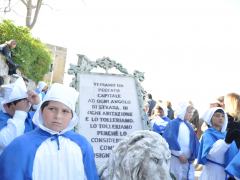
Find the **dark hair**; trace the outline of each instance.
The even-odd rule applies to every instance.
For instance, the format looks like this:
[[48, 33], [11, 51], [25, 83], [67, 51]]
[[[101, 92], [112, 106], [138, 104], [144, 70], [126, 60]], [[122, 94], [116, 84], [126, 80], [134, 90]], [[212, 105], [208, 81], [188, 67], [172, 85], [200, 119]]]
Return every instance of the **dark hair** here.
[[151, 99], [152, 99], [152, 95], [150, 94], [148, 94], [148, 98]]
[[159, 111], [163, 111], [163, 108], [160, 106], [158, 105], [154, 108], [157, 109]]
[[10, 102], [6, 104], [8, 108], [9, 107], [13, 104], [15, 105], [19, 102], [23, 100], [27, 100], [27, 98], [21, 98], [23, 99], [16, 100], [12, 102]]
[[217, 109], [214, 113], [214, 114], [217, 113], [225, 114], [223, 110], [221, 109]]
[[171, 108], [172, 106], [171, 102], [169, 101], [165, 102], [167, 103], [167, 108]]
[[43, 109], [47, 106], [48, 106], [50, 101], [45, 101], [41, 106], [41, 111], [43, 111]]
[[22, 76], [23, 80], [28, 83], [29, 81], [27, 78]]
[[4, 84], [4, 79], [1, 75], [0, 78], [0, 86]]

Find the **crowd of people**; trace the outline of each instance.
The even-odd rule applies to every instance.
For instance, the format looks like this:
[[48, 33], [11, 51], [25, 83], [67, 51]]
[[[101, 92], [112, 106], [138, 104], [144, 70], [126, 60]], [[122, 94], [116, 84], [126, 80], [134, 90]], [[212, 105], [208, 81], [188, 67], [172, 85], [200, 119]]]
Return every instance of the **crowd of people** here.
[[[1, 86], [0, 93], [1, 108], [0, 113], [0, 180], [23, 180], [27, 179], [48, 180], [72, 180], [79, 179], [96, 180], [100, 179], [113, 180], [138, 180], [159, 179], [194, 180], [196, 165], [201, 165], [202, 170], [200, 180], [213, 180], [240, 179], [240, 95], [231, 93], [219, 98], [209, 106], [205, 114], [200, 119], [198, 111], [194, 107], [192, 102], [181, 102], [174, 111], [170, 102], [155, 101], [150, 93], [146, 98], [144, 105], [145, 116], [149, 130], [136, 132], [127, 137], [116, 146], [103, 170], [98, 173], [95, 161], [93, 148], [86, 138], [73, 131], [79, 120], [75, 110], [75, 105], [78, 98], [78, 92], [71, 87], [56, 83], [49, 86], [41, 80], [35, 90], [28, 90], [26, 82], [21, 76], [17, 76], [16, 81]], [[9, 75], [15, 74], [18, 67], [13, 61], [10, 49], [16, 48], [16, 41], [12, 40], [2, 45], [0, 50], [5, 53], [9, 69]]]
[[[177, 180], [188, 179], [194, 179], [194, 171], [201, 165], [202, 170], [199, 179], [203, 180], [240, 179], [240, 120], [240, 95], [234, 93], [230, 93], [225, 96], [218, 98], [215, 102], [211, 103], [209, 107], [202, 117], [200, 119], [198, 112], [193, 106], [192, 102], [180, 103], [174, 113], [169, 101], [165, 103], [153, 101], [151, 94], [146, 97], [145, 111], [148, 115], [149, 128], [153, 131], [161, 135], [167, 142], [171, 151], [170, 171]], [[175, 114], [173, 120], [172, 117], [172, 113]], [[155, 103], [155, 106], [150, 106]]]

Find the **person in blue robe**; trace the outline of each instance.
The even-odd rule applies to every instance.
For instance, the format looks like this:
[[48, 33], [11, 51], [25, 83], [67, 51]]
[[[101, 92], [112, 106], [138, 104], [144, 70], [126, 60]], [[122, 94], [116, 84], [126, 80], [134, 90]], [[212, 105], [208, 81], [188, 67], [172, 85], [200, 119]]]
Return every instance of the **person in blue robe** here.
[[21, 77], [19, 77], [14, 83], [2, 86], [4, 91], [4, 97], [2, 103], [1, 101], [2, 107], [1, 105], [2, 109], [0, 111], [0, 154], [1, 154], [4, 148], [15, 138], [21, 135], [34, 129], [36, 127], [35, 126], [32, 122], [33, 112], [29, 110], [31, 105], [36, 105], [40, 103], [40, 100], [36, 93], [32, 91], [27, 91], [26, 85]]
[[235, 155], [238, 151], [236, 144], [231, 138], [230, 142], [226, 136], [226, 130], [228, 122], [228, 118], [227, 115], [223, 109], [219, 107], [215, 107], [208, 110], [205, 114], [203, 118], [209, 128], [205, 131], [201, 139], [201, 141], [198, 156], [198, 163], [204, 165], [201, 175], [199, 179], [202, 180], [225, 180], [229, 175], [226, 174], [224, 169]]
[[164, 132], [166, 127], [170, 120], [167, 116], [167, 107], [163, 107], [165, 106], [161, 104], [157, 104], [155, 107], [153, 112], [154, 112], [151, 122], [152, 130], [157, 133], [159, 133], [161, 136]]
[[39, 81], [39, 82], [35, 91], [39, 96], [42, 101], [44, 97], [45, 96], [48, 89], [48, 88], [47, 84], [43, 81]]
[[75, 108], [75, 104], [78, 98], [78, 92], [74, 89], [55, 82], [50, 88], [41, 104], [33, 116], [33, 122], [39, 127], [34, 130], [15, 139], [4, 151], [0, 157], [0, 179], [7, 180], [24, 180], [28, 179], [37, 180], [95, 180], [99, 179], [94, 158], [94, 154], [93, 149], [89, 142], [82, 136], [74, 132], [73, 129], [76, 125], [78, 121], [78, 115], [74, 112]]
[[195, 133], [192, 127], [188, 121], [191, 119], [193, 111], [193, 107], [188, 103], [180, 103], [178, 108], [176, 112], [177, 118], [169, 122], [163, 134], [163, 136], [169, 145], [170, 150], [172, 155], [170, 165], [170, 170], [171, 172], [177, 180], [189, 179], [192, 180], [194, 179], [194, 168], [192, 163], [197, 157], [199, 145], [199, 142]]

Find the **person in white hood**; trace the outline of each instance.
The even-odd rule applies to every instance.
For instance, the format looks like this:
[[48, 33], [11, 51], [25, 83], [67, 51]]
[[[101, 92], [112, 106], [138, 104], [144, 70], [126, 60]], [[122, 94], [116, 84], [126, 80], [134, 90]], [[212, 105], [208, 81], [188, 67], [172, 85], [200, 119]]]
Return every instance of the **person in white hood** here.
[[228, 122], [228, 118], [227, 115], [223, 109], [219, 107], [215, 107], [210, 109], [204, 114], [203, 118], [209, 128], [205, 131], [202, 137], [198, 155], [198, 163], [204, 165], [203, 170], [199, 179], [202, 180], [223, 180], [227, 179], [229, 175], [225, 174], [225, 168], [237, 153], [238, 149], [234, 141], [234, 136], [228, 133], [226, 136], [226, 130]]
[[172, 154], [170, 165], [170, 169], [171, 173], [175, 176], [176, 180], [194, 180], [194, 171], [193, 162], [196, 158], [198, 153], [199, 143], [199, 142], [195, 133], [189, 121], [191, 119], [193, 111], [193, 106], [188, 103], [180, 103], [177, 110], [177, 118], [169, 122], [164, 131], [163, 136], [169, 145], [169, 149], [171, 150], [171, 156]]
[[43, 100], [44, 96], [45, 96], [48, 89], [48, 88], [47, 84], [43, 81], [39, 81], [39, 82], [35, 91], [36, 91], [36, 94], [37, 92], [41, 100]]
[[0, 179], [9, 180], [23, 180], [27, 179], [40, 180], [86, 180], [99, 180], [98, 176], [92, 147], [88, 141], [82, 136], [72, 131], [78, 120], [78, 118], [75, 112], [75, 104], [78, 97], [78, 93], [75, 89], [56, 83], [51, 86], [39, 108], [37, 110], [33, 117], [33, 121], [39, 128], [16, 139], [5, 149], [0, 159]]
[[27, 90], [26, 86], [22, 77], [20, 77], [13, 83], [2, 86], [4, 95], [3, 99], [1, 103], [0, 118], [0, 154], [1, 154], [4, 148], [15, 138], [21, 135], [34, 129], [35, 125], [32, 123], [32, 119], [34, 112], [30, 110], [30, 106], [33, 105], [37, 106], [40, 102], [40, 100], [38, 96], [35, 92], [31, 91], [27, 91]]
[[151, 126], [153, 131], [160, 134], [161, 135], [163, 134], [165, 129], [167, 125], [170, 121], [170, 120], [167, 116], [167, 107], [166, 107], [162, 104], [157, 104], [154, 108], [153, 120], [152, 118], [151, 122]]

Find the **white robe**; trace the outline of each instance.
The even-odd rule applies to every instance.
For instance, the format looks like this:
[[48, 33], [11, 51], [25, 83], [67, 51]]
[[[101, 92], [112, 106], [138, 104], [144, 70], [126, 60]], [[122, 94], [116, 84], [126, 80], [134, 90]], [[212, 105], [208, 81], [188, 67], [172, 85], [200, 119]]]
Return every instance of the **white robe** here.
[[82, 152], [80, 148], [77, 144], [73, 142], [69, 139], [61, 136], [59, 136], [59, 144], [60, 149], [58, 151], [58, 148], [56, 140], [52, 140], [49, 138], [41, 144], [36, 153], [33, 166], [33, 172], [32, 176], [33, 180], [85, 180], [86, 178], [84, 174], [84, 167], [82, 157]]
[[[226, 176], [226, 174], [224, 168], [218, 165], [208, 162], [203, 166], [203, 170], [199, 179], [202, 180], [225, 180]], [[226, 144], [224, 140], [220, 139], [221, 140], [217, 140], [213, 145], [207, 156], [207, 159], [209, 159], [215, 162], [222, 164], [224, 164], [224, 155], [230, 146], [231, 145]]]
[[[172, 156], [171, 158], [170, 165], [170, 172], [175, 176], [177, 180], [183, 180], [185, 179], [194, 180], [194, 169], [193, 165], [188, 163], [188, 162], [183, 165], [177, 157]], [[179, 146], [180, 144], [181, 151], [179, 151], [171, 150], [172, 154], [176, 156], [184, 155], [187, 158], [191, 157], [190, 156], [190, 151], [189, 147], [190, 139], [190, 131], [186, 124], [183, 122], [181, 122], [179, 127], [178, 140]], [[187, 176], [188, 171], [189, 169], [189, 175], [187, 179]]]
[[7, 126], [6, 126], [0, 130], [0, 154], [2, 153], [5, 147], [9, 144], [17, 137], [23, 134], [24, 134], [25, 126], [25, 120], [27, 117], [27, 113], [23, 111], [16, 111], [13, 117], [13, 118], [8, 119], [7, 124]]

